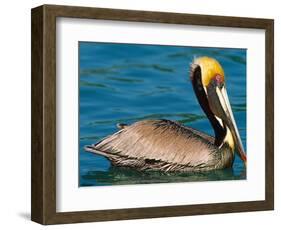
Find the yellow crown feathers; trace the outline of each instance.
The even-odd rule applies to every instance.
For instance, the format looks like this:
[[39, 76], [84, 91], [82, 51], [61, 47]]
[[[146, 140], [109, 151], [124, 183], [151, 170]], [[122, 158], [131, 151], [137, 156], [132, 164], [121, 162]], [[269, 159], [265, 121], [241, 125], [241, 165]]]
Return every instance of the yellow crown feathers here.
[[193, 63], [200, 66], [201, 70], [202, 83], [204, 87], [208, 86], [212, 78], [216, 76], [216, 75], [220, 75], [221, 76], [223, 81], [224, 81], [224, 73], [223, 69], [219, 63], [219, 62], [212, 58], [208, 57], [205, 56], [205, 57], [196, 58]]

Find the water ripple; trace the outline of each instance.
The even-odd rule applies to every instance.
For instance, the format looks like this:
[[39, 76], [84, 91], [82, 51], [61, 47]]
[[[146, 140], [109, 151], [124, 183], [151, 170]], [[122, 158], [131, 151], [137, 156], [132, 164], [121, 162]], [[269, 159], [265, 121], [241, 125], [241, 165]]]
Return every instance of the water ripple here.
[[[108, 185], [109, 181], [117, 185], [138, 184], [147, 184], [153, 181], [156, 183], [166, 183], [173, 182], [171, 183], [186, 182], [214, 181], [222, 180], [245, 179], [245, 173], [242, 172], [236, 176], [231, 169], [221, 170], [216, 170], [211, 172], [183, 173], [170, 173], [150, 171], [143, 171], [133, 170], [129, 168], [110, 167], [108, 171], [89, 171], [81, 177], [85, 180], [83, 186], [91, 186], [96, 184], [103, 185]], [[228, 175], [228, 177], [225, 176]]]
[[97, 68], [93, 68], [81, 69], [80, 72], [80, 76], [90, 76], [103, 75], [101, 76], [108, 75], [113, 75], [118, 74], [121, 70], [128, 69], [140, 68], [141, 69], [149, 69], [156, 70], [162, 72], [174, 72], [174, 69], [170, 67], [164, 65], [158, 64], [144, 64], [137, 63], [133, 64], [115, 65]]
[[177, 121], [181, 123], [189, 123], [203, 119], [206, 119], [206, 116], [202, 115], [193, 114], [187, 113], [176, 113], [172, 114], [153, 114], [137, 117], [129, 117], [122, 119], [104, 120], [106, 119], [100, 120], [98, 120], [87, 123], [86, 125], [92, 126], [101, 125], [108, 125], [120, 123], [129, 123], [142, 120], [157, 119], [167, 119], [170, 117], [178, 117]]

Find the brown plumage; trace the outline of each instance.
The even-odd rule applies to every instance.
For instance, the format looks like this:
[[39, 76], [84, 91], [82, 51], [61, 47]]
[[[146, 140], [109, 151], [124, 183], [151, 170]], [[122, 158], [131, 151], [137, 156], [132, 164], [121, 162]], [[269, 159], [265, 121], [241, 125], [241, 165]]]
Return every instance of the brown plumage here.
[[113, 165], [132, 167], [142, 170], [180, 171], [203, 171], [222, 168], [226, 166], [230, 166], [234, 155], [224, 146], [225, 150], [223, 155], [214, 144], [214, 138], [194, 129], [180, 125], [179, 123], [167, 120], [143, 120], [135, 123], [129, 126], [123, 126], [123, 129], [107, 137], [95, 145], [85, 147], [86, 151], [93, 152], [105, 156], [111, 161]]
[[203, 57], [194, 60], [190, 69], [190, 76], [195, 94], [201, 107], [207, 116], [214, 130], [215, 138], [196, 130], [182, 125], [176, 122], [167, 120], [146, 120], [137, 122], [130, 125], [122, 124], [118, 124], [119, 131], [105, 138], [96, 144], [85, 147], [85, 150], [94, 153], [104, 156], [110, 160], [113, 165], [120, 166], [131, 167], [142, 170], [181, 171], [181, 172], [192, 171], [203, 171], [226, 168], [232, 166], [234, 158], [234, 150], [237, 149], [239, 155], [246, 165], [246, 157], [230, 105], [226, 91], [224, 81], [224, 71], [218, 62], [214, 59], [207, 57]]

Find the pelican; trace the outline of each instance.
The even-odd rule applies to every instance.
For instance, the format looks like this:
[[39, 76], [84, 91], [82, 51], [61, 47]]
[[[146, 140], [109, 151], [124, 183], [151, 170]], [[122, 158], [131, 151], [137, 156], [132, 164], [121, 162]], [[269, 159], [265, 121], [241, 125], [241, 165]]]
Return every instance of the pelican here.
[[214, 137], [189, 127], [184, 126], [177, 122], [163, 119], [159, 120], [144, 120], [136, 122], [130, 125], [124, 124], [116, 124], [120, 130], [96, 143], [91, 145], [85, 146], [85, 151], [101, 155], [109, 159], [114, 166], [130, 167], [140, 170], [157, 170], [167, 172], [188, 172], [207, 171], [232, 167], [236, 151], [246, 166], [246, 157], [236, 123], [231, 108], [226, 89], [224, 70], [217, 60], [206, 56], [194, 59], [190, 67], [190, 77], [195, 94], [201, 107], [205, 113], [214, 131]]

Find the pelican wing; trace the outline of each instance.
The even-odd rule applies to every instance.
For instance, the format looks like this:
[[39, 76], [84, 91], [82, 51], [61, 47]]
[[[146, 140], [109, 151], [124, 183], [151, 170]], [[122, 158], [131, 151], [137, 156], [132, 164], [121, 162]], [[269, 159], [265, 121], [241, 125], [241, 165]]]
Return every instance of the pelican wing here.
[[167, 120], [146, 120], [144, 121], [137, 122], [107, 137], [95, 145], [94, 148], [98, 151], [107, 153], [111, 155], [116, 155], [128, 158], [153, 160], [183, 165], [196, 166], [204, 164], [205, 165], [212, 162], [216, 151], [217, 150], [213, 144], [214, 140], [213, 138], [196, 130], [185, 127], [175, 122]]

